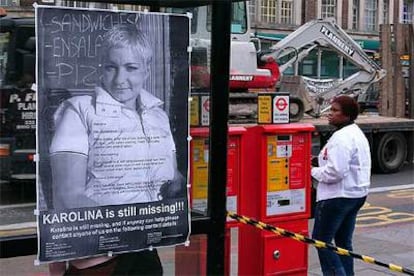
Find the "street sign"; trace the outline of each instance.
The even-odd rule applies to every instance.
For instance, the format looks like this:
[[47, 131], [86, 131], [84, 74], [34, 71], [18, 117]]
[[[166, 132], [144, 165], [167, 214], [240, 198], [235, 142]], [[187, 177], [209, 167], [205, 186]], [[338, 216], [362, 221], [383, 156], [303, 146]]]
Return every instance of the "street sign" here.
[[270, 124], [289, 123], [289, 93], [284, 93], [279, 92], [275, 93], [258, 93], [258, 124]]

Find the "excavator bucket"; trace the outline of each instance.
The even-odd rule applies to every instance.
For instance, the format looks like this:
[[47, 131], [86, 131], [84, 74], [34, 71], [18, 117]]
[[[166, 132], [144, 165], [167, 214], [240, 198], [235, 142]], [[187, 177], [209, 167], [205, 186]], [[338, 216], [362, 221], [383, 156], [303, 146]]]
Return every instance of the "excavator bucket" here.
[[289, 92], [290, 96], [296, 97], [302, 99], [304, 110], [305, 113], [310, 111], [314, 108], [312, 99], [310, 95], [309, 91], [302, 77], [300, 76], [281, 76], [280, 81], [280, 85], [278, 91], [281, 92]]

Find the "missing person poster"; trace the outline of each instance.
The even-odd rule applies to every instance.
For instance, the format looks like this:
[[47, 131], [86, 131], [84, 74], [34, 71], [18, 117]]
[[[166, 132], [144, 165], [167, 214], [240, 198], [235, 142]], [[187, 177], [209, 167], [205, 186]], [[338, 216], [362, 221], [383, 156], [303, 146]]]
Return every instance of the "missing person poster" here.
[[188, 204], [188, 139], [189, 47], [189, 17], [185, 15], [69, 8], [37, 5], [36, 10], [38, 121], [37, 125], [38, 163], [37, 187], [38, 245], [38, 261], [45, 262], [68, 260], [99, 255], [109, 255], [152, 248], [182, 244], [188, 240], [190, 232], [190, 218]]

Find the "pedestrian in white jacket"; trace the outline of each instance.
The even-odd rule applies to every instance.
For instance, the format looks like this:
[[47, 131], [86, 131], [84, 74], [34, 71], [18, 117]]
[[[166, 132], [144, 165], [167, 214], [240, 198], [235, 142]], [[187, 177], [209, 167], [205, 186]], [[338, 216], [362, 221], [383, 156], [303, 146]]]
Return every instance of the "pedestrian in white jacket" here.
[[[361, 129], [354, 122], [359, 113], [357, 101], [349, 96], [343, 95], [333, 99], [328, 119], [330, 125], [334, 126], [336, 130], [322, 149], [318, 157], [319, 166], [311, 168], [312, 177], [318, 181], [317, 190], [314, 227], [312, 237], [330, 244], [333, 240], [336, 246], [352, 251], [352, 238], [356, 221], [357, 213], [366, 200], [370, 183], [371, 167], [371, 155], [368, 141]], [[338, 255], [332, 251], [325, 249], [317, 249], [323, 275], [354, 275], [353, 258], [348, 256]]]

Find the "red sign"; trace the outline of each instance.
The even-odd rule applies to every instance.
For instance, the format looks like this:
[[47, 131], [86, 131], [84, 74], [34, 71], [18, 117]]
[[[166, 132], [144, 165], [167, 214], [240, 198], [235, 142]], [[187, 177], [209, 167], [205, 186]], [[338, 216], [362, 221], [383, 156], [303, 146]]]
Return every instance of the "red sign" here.
[[280, 111], [284, 111], [288, 105], [288, 104], [284, 98], [281, 98], [277, 99], [277, 100], [275, 104], [275, 107]]
[[204, 110], [209, 111], [210, 104], [209, 99], [207, 99], [203, 102], [202, 106], [203, 105]]

